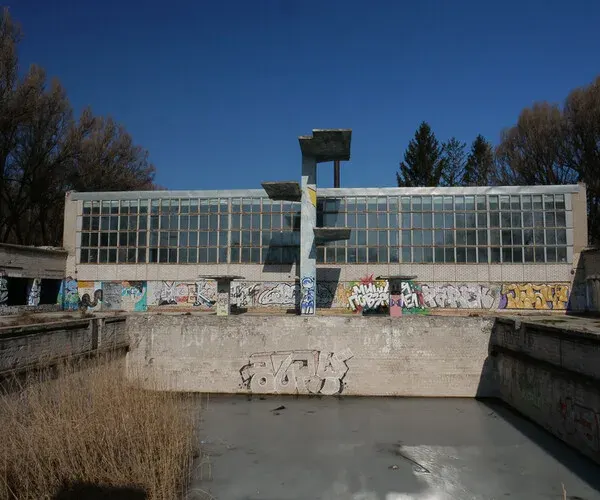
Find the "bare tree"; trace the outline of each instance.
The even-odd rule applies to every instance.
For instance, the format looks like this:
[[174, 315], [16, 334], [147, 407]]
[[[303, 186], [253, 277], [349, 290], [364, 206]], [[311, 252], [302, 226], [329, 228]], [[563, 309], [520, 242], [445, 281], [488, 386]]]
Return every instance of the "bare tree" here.
[[110, 118], [95, 117], [86, 109], [78, 120], [74, 120], [71, 106], [64, 90], [57, 79], [48, 84], [44, 70], [34, 65], [19, 79], [17, 48], [20, 38], [20, 30], [5, 8], [0, 18], [0, 241], [24, 244], [60, 244], [62, 237], [64, 195], [67, 190], [91, 191], [153, 189], [155, 168], [148, 162], [148, 152], [135, 144], [126, 130]]
[[577, 181], [578, 173], [564, 163], [563, 158], [565, 135], [564, 123], [561, 111], [558, 106], [545, 103], [535, 103], [532, 108], [527, 108], [522, 111], [515, 126], [502, 132], [501, 141], [496, 150], [497, 165], [493, 177], [496, 184], [525, 184], [530, 185], [545, 184], [563, 184]]
[[589, 232], [591, 243], [600, 244], [600, 76], [588, 86], [573, 90], [567, 97], [564, 108], [565, 138], [563, 162], [569, 168], [579, 174], [579, 178], [585, 182], [587, 186], [589, 225]]

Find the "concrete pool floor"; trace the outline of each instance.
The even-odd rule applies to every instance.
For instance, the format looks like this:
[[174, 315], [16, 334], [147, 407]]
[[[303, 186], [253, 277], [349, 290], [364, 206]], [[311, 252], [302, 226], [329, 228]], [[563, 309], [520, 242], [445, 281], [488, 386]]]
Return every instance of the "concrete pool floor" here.
[[359, 500], [380, 500], [563, 499], [562, 483], [570, 500], [600, 500], [600, 468], [534, 424], [522, 418], [499, 402], [482, 402], [471, 399], [361, 398], [321, 398], [213, 396], [207, 401], [204, 397], [200, 430], [205, 464], [197, 468], [189, 498], [215, 498], [222, 500], [354, 499]]

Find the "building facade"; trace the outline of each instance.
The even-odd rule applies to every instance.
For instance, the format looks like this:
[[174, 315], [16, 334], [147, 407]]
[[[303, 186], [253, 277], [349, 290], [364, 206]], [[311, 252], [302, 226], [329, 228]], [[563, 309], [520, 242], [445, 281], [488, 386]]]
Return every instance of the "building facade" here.
[[[416, 188], [315, 189], [316, 227], [350, 229], [350, 238], [316, 245], [315, 308], [339, 308], [357, 312], [394, 306], [388, 278], [395, 276], [400, 288], [395, 292], [403, 313], [423, 313], [442, 308], [505, 309], [569, 309], [573, 286], [573, 271], [587, 242], [586, 190], [583, 184], [556, 186]], [[61, 300], [66, 309], [81, 307], [104, 310], [212, 309], [216, 300], [216, 282], [199, 278], [206, 275], [238, 275], [244, 278], [232, 284], [232, 304], [240, 308], [270, 308], [299, 309], [301, 300], [301, 202], [273, 200], [263, 189], [250, 190], [83, 193], [71, 192], [66, 196], [64, 246], [68, 252], [66, 275]]]

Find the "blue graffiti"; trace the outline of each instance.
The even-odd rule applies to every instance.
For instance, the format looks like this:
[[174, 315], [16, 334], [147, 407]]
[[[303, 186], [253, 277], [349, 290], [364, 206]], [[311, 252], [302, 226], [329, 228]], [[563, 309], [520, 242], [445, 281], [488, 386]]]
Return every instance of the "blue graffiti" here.
[[315, 314], [315, 283], [313, 277], [308, 276], [301, 279], [301, 290], [302, 294], [301, 305], [301, 314]]

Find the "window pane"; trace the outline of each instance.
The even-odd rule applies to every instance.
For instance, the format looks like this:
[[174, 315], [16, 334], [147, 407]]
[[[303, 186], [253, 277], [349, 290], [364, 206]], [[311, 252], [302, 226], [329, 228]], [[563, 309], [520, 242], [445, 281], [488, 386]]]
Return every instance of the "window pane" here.
[[534, 248], [532, 247], [525, 247], [524, 252], [524, 261], [527, 262], [533, 262], [534, 260]]
[[554, 229], [546, 229], [546, 244], [551, 245], [555, 245], [556, 243], [556, 230]]
[[556, 262], [556, 247], [547, 247], [546, 250], [547, 262]]
[[545, 226], [548, 227], [555, 227], [555, 216], [554, 212], [546, 212], [545, 215]]
[[418, 230], [413, 230], [412, 234], [413, 238], [413, 245], [421, 245], [423, 244], [422, 231]]
[[501, 227], [504, 228], [510, 228], [511, 226], [511, 216], [509, 212], [502, 212], [501, 215]]
[[435, 245], [436, 245], [440, 246], [444, 244], [444, 234], [443, 230], [436, 230], [434, 233], [434, 239]]
[[466, 262], [466, 248], [464, 247], [457, 247], [456, 250], [456, 262], [458, 263], [462, 263]]
[[544, 230], [542, 229], [535, 229], [534, 232], [534, 241], [536, 245], [543, 245], [544, 243]]
[[545, 262], [544, 248], [542, 247], [535, 247], [534, 251], [535, 257], [535, 262]]
[[467, 233], [467, 245], [476, 245], [476, 231], [474, 230], [468, 230]]
[[454, 248], [446, 248], [445, 251], [445, 262], [447, 263], [451, 263], [455, 262]]
[[490, 227], [499, 227], [500, 225], [500, 216], [498, 212], [491, 212], [490, 215]]
[[512, 231], [512, 240], [514, 245], [521, 245], [522, 243], [522, 231], [517, 229]]
[[481, 263], [487, 263], [488, 261], [488, 257], [487, 248], [483, 247], [479, 247], [478, 250], [478, 262]]
[[445, 214], [444, 219], [444, 228], [451, 229], [449, 228], [454, 228], [454, 216], [451, 212], [450, 214]]
[[512, 261], [512, 249], [510, 248], [502, 248], [502, 262], [505, 263], [511, 263]]
[[477, 249], [473, 247], [471, 248], [467, 248], [467, 262], [472, 263], [477, 262]]
[[521, 263], [523, 259], [522, 247], [516, 247], [514, 248], [513, 249], [513, 262], [516, 263]]
[[435, 258], [435, 262], [442, 263], [444, 262], [444, 248], [435, 248], [434, 250]]
[[[476, 226], [476, 214], [474, 213], [467, 213], [466, 216], [466, 227], [469, 228], [475, 228]], [[484, 214], [478, 214], [481, 215], [486, 215]]]
[[557, 250], [557, 261], [560, 262], [566, 262], [567, 255], [567, 251], [566, 247], [558, 247]]
[[410, 247], [403, 247], [402, 250], [402, 262], [412, 262], [411, 249]]
[[565, 212], [557, 212], [556, 215], [556, 226], [559, 227], [565, 227], [566, 225], [566, 221]]
[[480, 230], [476, 233], [478, 233], [478, 244], [481, 245], [487, 245], [487, 231], [485, 230]]
[[533, 237], [533, 230], [529, 229], [523, 231], [523, 242], [525, 246], [533, 245], [534, 242]]
[[564, 229], [557, 229], [556, 233], [557, 239], [557, 243], [562, 245], [567, 243], [566, 232], [566, 230]]
[[496, 247], [492, 247], [490, 250], [490, 262], [493, 263], [498, 263], [501, 261], [500, 248]]

